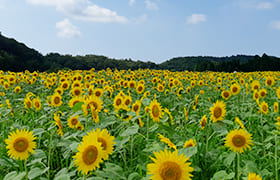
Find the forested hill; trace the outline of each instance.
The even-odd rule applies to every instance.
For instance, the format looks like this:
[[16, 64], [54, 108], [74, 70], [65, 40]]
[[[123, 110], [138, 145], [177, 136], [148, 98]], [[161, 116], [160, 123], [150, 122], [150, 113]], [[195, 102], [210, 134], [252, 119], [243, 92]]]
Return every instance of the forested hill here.
[[56, 71], [59, 69], [80, 69], [87, 70], [93, 68], [99, 70], [108, 68], [115, 69], [113, 68], [122, 69], [130, 69], [134, 70], [139, 68], [144, 69], [148, 68], [151, 69], [167, 69], [173, 71], [182, 71], [186, 70], [193, 71], [223, 71], [227, 72], [240, 71], [266, 71], [271, 70], [276, 71], [280, 71], [280, 58], [265, 55], [264, 53], [261, 57], [257, 55], [253, 56], [239, 55], [227, 57], [213, 57], [207, 56], [185, 57], [175, 57], [160, 64], [156, 64], [152, 62], [134, 61], [130, 59], [113, 59], [105, 56], [93, 55], [78, 56], [66, 55], [61, 55], [57, 53], [51, 53], [44, 56], [34, 49], [29, 48], [25, 44], [17, 42], [15, 39], [8, 38], [0, 34], [0, 69], [6, 71], [8, 70], [17, 72], [26, 70], [33, 71]]

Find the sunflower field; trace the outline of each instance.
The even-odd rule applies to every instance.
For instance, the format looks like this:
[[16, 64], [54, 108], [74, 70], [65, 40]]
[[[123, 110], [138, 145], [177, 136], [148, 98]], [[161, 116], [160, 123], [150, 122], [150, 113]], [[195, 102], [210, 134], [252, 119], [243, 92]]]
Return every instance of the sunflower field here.
[[0, 72], [0, 179], [8, 180], [33, 179], [44, 180], [48, 179], [63, 180], [75, 179], [102, 180], [191, 180], [219, 180], [224, 179], [249, 180], [272, 179], [279, 180], [280, 172], [280, 117], [279, 110], [280, 88], [280, 72], [225, 73], [221, 72], [173, 72], [165, 70], [113, 70], [109, 69], [99, 71], [93, 70], [61, 70], [56, 73], [38, 72]]

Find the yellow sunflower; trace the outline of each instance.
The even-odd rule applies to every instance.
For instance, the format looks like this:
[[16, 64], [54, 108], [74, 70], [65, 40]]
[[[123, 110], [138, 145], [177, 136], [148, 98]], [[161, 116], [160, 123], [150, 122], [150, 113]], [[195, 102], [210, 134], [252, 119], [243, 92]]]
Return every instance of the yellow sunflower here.
[[245, 130], [243, 129], [234, 129], [236, 130], [231, 130], [227, 135], [225, 139], [225, 146], [230, 148], [231, 151], [242, 153], [246, 150], [252, 148], [249, 146], [253, 145], [252, 140], [252, 135]]
[[261, 110], [261, 112], [264, 112], [262, 113], [267, 114], [269, 110], [268, 104], [265, 102], [263, 100], [259, 106]]
[[24, 104], [26, 109], [31, 109], [32, 107], [32, 101], [29, 97], [25, 97], [27, 98], [24, 98]]
[[90, 137], [92, 138], [87, 138], [82, 141], [77, 148], [78, 152], [73, 156], [75, 165], [76, 166], [78, 167], [78, 171], [82, 171], [83, 174], [88, 174], [88, 172], [100, 167], [99, 164], [103, 162], [102, 157], [103, 157], [103, 153], [101, 145], [102, 144], [97, 141], [97, 137]]
[[157, 91], [162, 92], [164, 91], [164, 86], [163, 85], [159, 83], [157, 86]]
[[90, 96], [89, 98], [85, 99], [84, 104], [82, 106], [83, 111], [86, 116], [90, 111], [93, 108], [96, 112], [100, 112], [103, 107], [103, 105], [102, 107], [103, 101], [99, 98], [95, 96]]
[[243, 130], [245, 128], [242, 122], [239, 118], [240, 117], [235, 117], [235, 123], [236, 121]]
[[172, 143], [170, 139], [165, 137], [159, 133], [158, 132], [158, 136], [161, 142], [164, 142], [167, 146], [168, 144], [169, 148], [173, 148], [174, 150], [178, 150], [177, 149], [176, 145]]
[[186, 140], [184, 144], [184, 148], [191, 147], [197, 146], [196, 145], [196, 141], [193, 139], [188, 139], [190, 140]]
[[16, 86], [14, 90], [14, 92], [19, 94], [21, 91], [21, 87], [20, 86]]
[[200, 122], [201, 127], [202, 131], [205, 127], [207, 123], [207, 116], [205, 115], [204, 114]]
[[136, 100], [134, 104], [132, 106], [132, 111], [134, 111], [138, 116], [141, 108], [141, 101], [140, 100]]
[[77, 128], [78, 127], [80, 123], [78, 119], [79, 117], [79, 115], [75, 115], [77, 116], [73, 116], [69, 118], [68, 117], [67, 123], [68, 121], [68, 126], [71, 128]]
[[186, 163], [189, 158], [187, 158], [184, 154], [178, 155], [178, 151], [176, 151], [172, 152], [165, 149], [164, 151], [156, 152], [154, 152], [155, 158], [151, 157], [153, 163], [149, 163], [147, 166], [148, 174], [153, 175], [149, 178], [152, 180], [163, 180], [167, 179], [182, 180], [191, 180], [192, 174], [190, 173], [194, 171], [194, 169], [190, 166], [191, 164], [190, 162]]
[[277, 113], [278, 113], [279, 109], [279, 105], [278, 102], [274, 102], [274, 112]]
[[248, 176], [248, 180], [262, 180], [262, 178], [258, 175], [255, 173], [249, 173]]
[[82, 96], [82, 95], [84, 92], [81, 87], [73, 87], [70, 91], [71, 95], [74, 96]]
[[22, 129], [21, 130], [17, 129], [16, 131], [10, 133], [7, 140], [6, 138], [5, 141], [6, 145], [7, 143], [6, 149], [9, 151], [7, 152], [10, 157], [15, 159], [26, 160], [29, 156], [30, 154], [28, 153], [35, 153], [34, 149], [36, 148], [36, 142], [33, 141], [37, 138], [33, 135], [33, 132], [28, 130]]
[[226, 110], [226, 104], [222, 101], [217, 100], [216, 103], [213, 104], [213, 107], [210, 107], [210, 111], [211, 117], [210, 117], [211, 119], [214, 123], [218, 121], [222, 121], [224, 116], [225, 116]]
[[41, 109], [41, 103], [39, 95], [38, 97], [33, 99], [32, 102], [33, 106], [37, 111]]
[[280, 99], [280, 86], [276, 91], [276, 96], [277, 94], [278, 99]]
[[83, 102], [83, 98], [81, 97], [75, 96], [77, 97], [74, 97], [70, 99], [68, 104], [71, 109], [76, 103]]
[[119, 94], [116, 96], [115, 97], [113, 103], [115, 110], [117, 111], [123, 107], [123, 103], [124, 103], [123, 97]]
[[103, 95], [103, 90], [101, 88], [97, 88], [93, 90], [93, 95], [99, 98], [101, 98]]
[[267, 86], [274, 85], [275, 81], [274, 78], [270, 77], [267, 77], [265, 81], [265, 85]]
[[57, 107], [61, 106], [62, 104], [63, 103], [61, 99], [62, 99], [61, 95], [57, 93], [54, 93], [51, 98], [51, 102], [52, 106]]
[[107, 129], [103, 129], [102, 132], [100, 128], [97, 128], [95, 132], [95, 130], [93, 130], [89, 132], [83, 137], [83, 141], [85, 141], [89, 140], [93, 138], [97, 138], [97, 140], [100, 144], [101, 142], [101, 148], [103, 152], [102, 154], [102, 158], [103, 160], [107, 160], [112, 153], [113, 153], [114, 147], [113, 145], [116, 143], [114, 141], [115, 137], [113, 136], [111, 136]]
[[184, 113], [186, 121], [188, 121], [188, 112], [184, 106]]
[[223, 99], [228, 100], [229, 99], [231, 95], [231, 91], [227, 90], [223, 91], [222, 91], [221, 95]]
[[54, 120], [55, 125], [57, 125], [58, 126], [57, 133], [61, 136], [65, 135], [64, 134], [62, 130], [63, 130], [63, 126], [60, 119], [60, 116], [63, 115], [61, 111], [60, 111], [56, 113], [54, 113], [54, 118], [55, 122]]
[[53, 91], [56, 92], [61, 95], [64, 93], [63, 89], [60, 87], [57, 88]]
[[256, 90], [254, 90], [253, 95], [253, 99], [257, 101], [259, 100], [259, 92]]
[[265, 97], [267, 93], [266, 88], [265, 90], [264, 88], [259, 91], [259, 95], [262, 99], [263, 98]]
[[230, 86], [230, 87], [232, 95], [236, 95], [239, 94], [239, 93], [241, 89], [240, 85], [236, 83], [235, 83]]
[[153, 122], [160, 122], [160, 120], [162, 117], [162, 108], [155, 98], [151, 101], [151, 102], [149, 106], [149, 110], [151, 118], [152, 118]]
[[253, 91], [256, 90], [260, 89], [260, 82], [258, 80], [254, 80], [251, 84], [252, 89]]
[[145, 84], [143, 84], [139, 82], [136, 88], [136, 91], [138, 94], [142, 94], [145, 88]]

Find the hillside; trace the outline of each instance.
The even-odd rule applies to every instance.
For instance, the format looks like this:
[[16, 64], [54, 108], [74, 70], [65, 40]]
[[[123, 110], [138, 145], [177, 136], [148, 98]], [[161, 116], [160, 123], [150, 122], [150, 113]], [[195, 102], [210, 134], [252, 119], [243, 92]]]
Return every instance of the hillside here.
[[113, 59], [105, 56], [91, 55], [80, 56], [64, 55], [56, 53], [50, 53], [44, 56], [34, 49], [28, 47], [24, 44], [19, 42], [14, 39], [6, 37], [0, 34], [0, 69], [6, 71], [8, 70], [17, 72], [26, 70], [33, 71], [56, 71], [60, 69], [74, 69], [72, 70], [80, 69], [87, 70], [93, 68], [99, 70], [108, 68], [115, 69], [113, 68], [122, 69], [130, 69], [134, 70], [139, 68], [144, 69], [148, 68], [151, 69], [167, 69], [171, 71], [183, 71], [187, 70], [192, 71], [223, 71], [227, 72], [240, 71], [268, 71], [266, 70], [280, 71], [280, 59], [276, 57], [270, 56], [263, 54], [262, 57], [258, 56], [239, 55], [227, 57], [221, 57], [201, 56], [179, 57], [173, 58], [162, 63], [158, 64], [152, 62], [134, 61], [130, 59]]

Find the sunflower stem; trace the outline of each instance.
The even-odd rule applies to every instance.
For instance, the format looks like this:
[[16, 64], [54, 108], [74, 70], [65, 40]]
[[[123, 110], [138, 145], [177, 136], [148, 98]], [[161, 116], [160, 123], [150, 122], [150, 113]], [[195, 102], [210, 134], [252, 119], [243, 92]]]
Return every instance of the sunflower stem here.
[[277, 160], [278, 156], [277, 155], [277, 134], [275, 134], [275, 154], [274, 152], [275, 158], [274, 156], [275, 160], [275, 180], [278, 180], [278, 173]]
[[237, 153], [237, 162], [236, 166], [237, 164], [236, 173], [236, 179], [239, 180], [240, 178], [239, 174], [240, 172], [239, 173], [240, 165], [240, 155], [241, 154]]
[[48, 179], [51, 179], [50, 176], [51, 167], [50, 169], [51, 160], [51, 155], [52, 151], [51, 153], [52, 149], [52, 142], [53, 130], [50, 135], [49, 145], [48, 160], [48, 169], [49, 167], [48, 172]]
[[87, 176], [86, 174], [83, 174], [83, 180], [86, 180]]
[[265, 155], [264, 142], [263, 129], [263, 114], [261, 111], [261, 128], [262, 126], [261, 131], [261, 135], [262, 147], [262, 151], [263, 157]]
[[148, 116], [147, 119], [147, 136], [146, 134], [147, 138], [147, 144], [149, 141], [149, 114], [146, 116]]
[[28, 173], [27, 164], [27, 160], [24, 160], [24, 165], [26, 176], [25, 174], [25, 179], [28, 180]]

